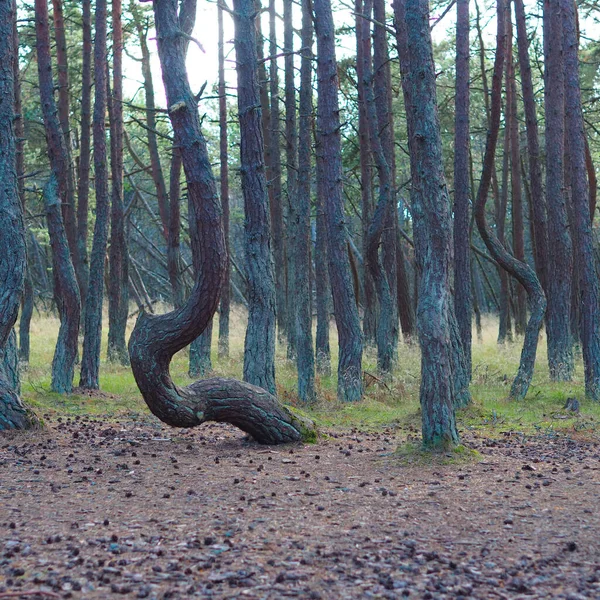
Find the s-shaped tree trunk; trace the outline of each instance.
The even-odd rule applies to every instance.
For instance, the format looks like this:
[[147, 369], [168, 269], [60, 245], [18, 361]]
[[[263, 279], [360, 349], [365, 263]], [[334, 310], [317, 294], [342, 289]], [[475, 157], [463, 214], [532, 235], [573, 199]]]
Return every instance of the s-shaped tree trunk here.
[[[16, 142], [14, 132], [14, 62], [16, 58], [14, 39], [16, 12], [16, 3], [12, 1], [0, 2], [0, 138], [2, 142], [0, 149], [0, 237], [0, 279], [3, 283], [0, 289], [0, 356], [6, 351], [10, 336], [14, 339], [13, 326], [16, 321], [23, 289], [26, 264], [25, 232], [21, 204], [18, 192], [16, 162]], [[10, 429], [24, 429], [36, 424], [36, 419], [22, 404], [14, 385], [0, 369], [0, 431]]]
[[187, 345], [204, 330], [217, 308], [224, 279], [227, 256], [223, 233], [221, 209], [204, 136], [201, 132], [196, 100], [190, 88], [185, 67], [184, 43], [178, 21], [177, 0], [161, 0], [154, 4], [154, 9], [159, 53], [171, 122], [179, 145], [186, 177], [189, 198], [197, 223], [192, 241], [201, 260], [195, 285], [188, 300], [181, 308], [160, 316], [141, 313], [129, 341], [130, 360], [135, 379], [146, 402], [153, 413], [167, 424], [178, 427], [193, 427], [208, 421], [226, 421], [251, 434], [258, 442], [271, 444], [313, 439], [315, 435], [314, 424], [295, 416], [266, 391], [250, 384], [222, 378], [202, 380], [184, 388], [175, 385], [169, 374], [169, 365], [173, 355]]

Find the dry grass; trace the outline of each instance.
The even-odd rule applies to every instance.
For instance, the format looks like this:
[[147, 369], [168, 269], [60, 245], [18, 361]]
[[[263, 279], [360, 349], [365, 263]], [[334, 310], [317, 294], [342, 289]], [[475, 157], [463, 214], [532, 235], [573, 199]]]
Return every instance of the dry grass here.
[[[515, 430], [548, 435], [565, 432], [575, 435], [595, 436], [600, 415], [600, 407], [583, 399], [583, 366], [579, 355], [574, 381], [564, 384], [550, 382], [547, 365], [545, 338], [541, 337], [534, 379], [526, 400], [520, 403], [508, 402], [507, 397], [510, 385], [518, 366], [520, 342], [500, 346], [496, 343], [497, 321], [489, 317], [484, 322], [483, 339], [479, 342], [474, 335], [472, 393], [475, 404], [458, 415], [461, 427], [471, 429], [485, 429], [491, 436]], [[356, 405], [341, 404], [337, 401], [335, 367], [332, 376], [318, 378], [319, 404], [310, 412], [323, 426], [373, 428], [400, 426], [410, 433], [418, 431], [420, 423], [418, 399], [420, 370], [420, 356], [417, 344], [402, 344], [399, 348], [397, 366], [390, 381], [382, 382], [377, 377], [375, 349], [367, 349], [364, 359], [365, 380], [367, 388], [364, 400]], [[64, 398], [50, 392], [50, 367], [59, 325], [57, 317], [38, 315], [31, 324], [31, 363], [22, 375], [23, 397], [42, 414], [63, 413], [93, 414], [112, 416], [145, 416], [147, 412], [130, 370], [106, 361], [106, 327], [104, 328], [101, 370], [101, 386], [104, 393], [91, 397], [74, 395]], [[231, 318], [230, 357], [224, 361], [217, 358], [218, 321], [213, 328], [213, 366], [215, 375], [240, 378], [242, 374], [243, 350], [246, 316], [242, 310], [235, 310]], [[285, 347], [277, 346], [277, 383], [279, 396], [287, 403], [298, 405], [296, 391], [297, 377], [294, 363], [286, 359]], [[173, 378], [180, 386], [192, 382], [187, 373], [187, 350], [175, 355], [171, 368]], [[579, 397], [582, 407], [580, 415], [568, 415], [562, 410], [566, 397]], [[331, 326], [332, 364], [337, 365], [336, 330]], [[133, 328], [134, 319], [128, 325]]]

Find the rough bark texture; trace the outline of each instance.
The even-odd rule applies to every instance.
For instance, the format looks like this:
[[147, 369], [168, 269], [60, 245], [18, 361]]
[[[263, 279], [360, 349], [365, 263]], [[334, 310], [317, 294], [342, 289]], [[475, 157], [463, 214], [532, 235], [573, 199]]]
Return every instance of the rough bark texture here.
[[420, 394], [423, 442], [425, 447], [436, 449], [445, 448], [458, 442], [454, 408], [455, 385], [453, 371], [453, 349], [451, 336], [452, 306], [451, 289], [452, 247], [451, 208], [443, 172], [442, 148], [435, 88], [435, 73], [429, 24], [428, 0], [394, 0], [398, 49], [400, 56], [408, 131], [412, 184], [411, 196], [416, 259], [420, 273], [417, 327], [421, 349], [421, 378]]
[[312, 402], [316, 399], [315, 386], [315, 359], [313, 345], [311, 300], [312, 294], [310, 278], [311, 204], [311, 137], [313, 118], [312, 90], [313, 28], [309, 0], [304, 0], [302, 4], [302, 53], [299, 110], [298, 170], [296, 223], [295, 230], [295, 283], [294, 287], [296, 315], [296, 362], [298, 373], [298, 395], [303, 402]]
[[338, 384], [338, 397], [343, 401], [358, 401], [363, 393], [362, 375], [362, 339], [359, 316], [354, 293], [347, 250], [347, 236], [343, 202], [340, 124], [338, 97], [338, 78], [335, 54], [335, 33], [330, 0], [314, 0], [314, 8], [317, 49], [318, 108], [317, 115], [317, 128], [322, 174], [323, 191], [325, 195], [325, 209], [327, 220], [327, 231], [329, 270], [339, 343]]
[[397, 272], [397, 289], [399, 318], [404, 340], [404, 342], [409, 343], [413, 341], [415, 334], [415, 316], [414, 305], [411, 297], [409, 277], [407, 266], [407, 261], [402, 250], [402, 241], [400, 237], [400, 227], [398, 227], [396, 248], [397, 254], [396, 260]]
[[61, 323], [52, 364], [52, 375], [51, 390], [58, 393], [68, 393], [72, 391], [75, 366], [78, 355], [78, 338], [80, 325], [81, 307], [81, 299], [62, 218], [55, 174], [53, 173], [44, 190], [44, 196], [49, 234], [53, 257], [54, 278], [60, 293], [57, 297], [57, 305]]
[[257, 75], [256, 32], [254, 21], [256, 15], [252, 0], [236, 0], [234, 7], [235, 41], [238, 85], [238, 107], [240, 124], [241, 164], [241, 177], [245, 211], [245, 241], [248, 285], [249, 316], [244, 349], [244, 380], [261, 387], [275, 394], [275, 287], [270, 242], [270, 222], [264, 162], [264, 145], [261, 124], [260, 98]]
[[[375, 98], [373, 70], [371, 64], [371, 56], [365, 53], [363, 57], [364, 96], [370, 144], [378, 175], [379, 187], [379, 197], [369, 225], [365, 258], [367, 267], [370, 271], [375, 285], [379, 307], [379, 315], [377, 331], [377, 358], [378, 370], [384, 375], [392, 372], [394, 354], [394, 329], [397, 325], [388, 275], [383, 266], [379, 251], [384, 229], [389, 223], [389, 217], [393, 212], [393, 185], [392, 170], [382, 144], [382, 128], [386, 125], [380, 123]], [[363, 7], [365, 18], [370, 20], [372, 12], [372, 0], [365, 0]], [[362, 36], [370, 36], [369, 20], [358, 29]], [[379, 88], [377, 93], [382, 93]]]
[[539, 331], [542, 325], [546, 306], [546, 301], [542, 287], [535, 273], [528, 265], [517, 260], [506, 250], [487, 223], [485, 212], [485, 207], [491, 181], [500, 122], [502, 77], [507, 47], [506, 43], [507, 31], [506, 27], [507, 9], [506, 0], [499, 0], [497, 11], [497, 43], [492, 86], [490, 121], [484, 157], [483, 168], [475, 206], [475, 217], [480, 234], [493, 258], [525, 287], [529, 298], [531, 313], [527, 327], [518, 371], [511, 388], [510, 397], [519, 400], [524, 398], [531, 382], [537, 349]]
[[62, 205], [73, 199], [69, 195], [72, 191], [73, 182], [69, 159], [54, 97], [54, 86], [52, 74], [47, 2], [39, 0], [36, 4], [36, 44], [38, 61], [38, 70], [43, 117], [47, 134], [48, 150], [52, 174], [44, 192], [47, 220], [53, 258], [53, 274], [55, 293], [61, 324], [52, 366], [52, 390], [59, 393], [71, 393], [75, 362], [77, 358], [81, 307], [80, 295], [72, 261], [73, 252], [63, 220], [65, 213]]
[[548, 223], [548, 239], [553, 241], [548, 246], [547, 292], [548, 304], [546, 320], [549, 370], [551, 379], [555, 381], [571, 381], [574, 370], [573, 345], [570, 322], [571, 302], [571, 286], [573, 258], [566, 203], [564, 172], [564, 71], [562, 53], [562, 19], [558, 0], [545, 0], [544, 5], [545, 122], [546, 156], [547, 163], [554, 167], [546, 170], [546, 184]]
[[191, 212], [198, 220], [192, 241], [202, 262], [194, 288], [186, 304], [173, 312], [158, 316], [142, 313], [130, 338], [129, 347], [132, 369], [143, 397], [154, 414], [171, 426], [192, 427], [210, 420], [227, 421], [246, 431], [262, 443], [282, 443], [314, 437], [314, 425], [294, 416], [266, 391], [249, 384], [232, 380], [214, 379], [200, 381], [185, 388], [176, 387], [169, 375], [169, 364], [173, 355], [187, 345], [203, 331], [214, 314], [219, 301], [227, 255], [221, 222], [221, 210], [204, 137], [202, 133], [195, 99], [190, 89], [185, 68], [185, 53], [178, 25], [176, 0], [164, 0], [154, 4], [159, 53], [171, 121], [178, 140], [186, 176]]
[[191, 378], [203, 378], [213, 370], [211, 355], [213, 323], [212, 318], [200, 336], [194, 340], [190, 346], [189, 369], [188, 373]]
[[111, 179], [112, 188], [111, 199], [111, 230], [109, 259], [108, 306], [108, 360], [118, 362], [123, 365], [128, 365], [128, 356], [125, 338], [129, 307], [128, 284], [128, 250], [125, 232], [125, 221], [123, 191], [123, 70], [122, 62], [123, 52], [123, 35], [121, 13], [121, 0], [112, 0], [113, 70], [113, 84], [111, 104], [109, 113], [110, 117]]
[[94, 162], [96, 205], [96, 215], [90, 265], [89, 283], [84, 312], [84, 334], [80, 386], [87, 389], [98, 389], [102, 324], [102, 310], [104, 291], [104, 275], [110, 204], [109, 196], [105, 124], [105, 117], [107, 105], [107, 71], [106, 67], [107, 13], [106, 0], [96, 0], [95, 27], [94, 69], [95, 75], [95, 94], [93, 119]]
[[[13, 330], [12, 329], [17, 317], [24, 281], [26, 262], [25, 232], [23, 223], [22, 208], [18, 192], [16, 164], [16, 142], [14, 132], [14, 101], [14, 63], [16, 59], [14, 39], [14, 25], [16, 18], [16, 4], [10, 1], [0, 3], [0, 140], [0, 214], [0, 282], [0, 352], [6, 354], [16, 349]], [[25, 429], [35, 424], [35, 419], [22, 404], [13, 381], [9, 381], [4, 368], [0, 372], [0, 431], [8, 429]], [[7, 364], [6, 359], [2, 356], [2, 363]], [[9, 336], [13, 336], [13, 340], [9, 342]]]
[[454, 306], [469, 380], [472, 372], [471, 349], [472, 327], [472, 308], [470, 252], [470, 220], [469, 141], [470, 76], [469, 61], [469, 0], [457, 0], [456, 62], [455, 132], [454, 141]]
[[[219, 51], [219, 78], [218, 82], [219, 110], [220, 154], [220, 195], [223, 214], [223, 226], [227, 255], [230, 255], [229, 228], [229, 181], [228, 158], [228, 133], [224, 46], [223, 11], [221, 4], [218, 5]], [[229, 258], [225, 264], [225, 273], [219, 309], [219, 331], [218, 354], [221, 359], [229, 356], [229, 324], [231, 296], [230, 287], [230, 263]]]
[[576, 262], [579, 279], [579, 296], [581, 316], [581, 339], [584, 359], [586, 396], [595, 401], [600, 401], [600, 288], [596, 266], [592, 229], [589, 208], [589, 191], [586, 168], [585, 153], [585, 132], [581, 101], [576, 24], [575, 4], [566, 0], [560, 0], [558, 5], [562, 8], [563, 18], [565, 85], [565, 103], [566, 125], [571, 163], [571, 184], [572, 194], [574, 257]]
[[184, 284], [182, 276], [181, 237], [180, 192], [180, 181], [182, 166], [182, 162], [179, 150], [174, 147], [170, 163], [169, 194], [169, 219], [167, 253], [167, 268], [173, 296], [173, 304], [176, 309], [184, 303]]
[[287, 307], [287, 289], [286, 264], [287, 260], [284, 233], [282, 179], [281, 150], [280, 98], [278, 66], [276, 56], [280, 53], [277, 44], [276, 9], [274, 0], [269, 0], [269, 52], [271, 56], [269, 70], [269, 86], [270, 94], [269, 127], [270, 131], [267, 140], [270, 144], [269, 150], [270, 164], [269, 184], [270, 190], [269, 204], [270, 210], [275, 278], [276, 305], [278, 337], [281, 342], [290, 337], [288, 330], [289, 322]]
[[82, 74], [80, 150], [78, 165], [78, 180], [77, 195], [78, 199], [77, 212], [77, 241], [79, 260], [75, 266], [77, 270], [77, 274], [82, 302], [86, 300], [89, 272], [87, 245], [88, 235], [89, 172], [91, 159], [90, 145], [92, 69], [92, 36], [91, 13], [91, 0], [82, 0], [82, 24], [83, 36], [82, 59]]

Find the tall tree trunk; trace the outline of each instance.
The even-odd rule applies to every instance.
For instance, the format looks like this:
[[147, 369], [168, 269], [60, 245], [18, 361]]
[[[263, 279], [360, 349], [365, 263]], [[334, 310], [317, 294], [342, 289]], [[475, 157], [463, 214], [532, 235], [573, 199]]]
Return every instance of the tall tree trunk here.
[[[20, 72], [18, 60], [13, 61], [14, 72], [13, 76], [15, 100], [15, 118], [14, 129], [16, 141], [16, 165], [18, 181], [18, 192], [23, 212], [25, 212], [25, 158], [24, 149], [25, 141], [24, 118], [22, 111]], [[30, 352], [30, 327], [34, 304], [34, 292], [29, 259], [26, 263], [26, 269], [23, 294], [21, 304], [21, 310], [19, 326], [19, 346], [18, 357], [20, 362], [25, 365], [29, 364]], [[13, 25], [14, 56], [18, 56], [19, 46], [17, 23], [15, 18]], [[27, 243], [27, 251], [28, 257], [30, 252]], [[26, 231], [26, 240], [28, 233]]]
[[72, 172], [66, 183], [69, 187], [67, 196], [68, 202], [62, 204], [63, 219], [73, 263], [78, 263], [77, 228], [75, 216], [75, 191], [72, 165], [71, 148], [71, 135], [69, 119], [70, 113], [67, 48], [62, 0], [52, 0], [58, 78], [58, 117], [63, 135], [68, 168]]
[[329, 270], [339, 343], [338, 384], [338, 397], [343, 401], [359, 401], [363, 391], [362, 376], [362, 339], [359, 316], [354, 293], [347, 249], [347, 234], [344, 215], [340, 128], [337, 65], [335, 54], [335, 31], [330, 0], [313, 0], [317, 47], [318, 108], [317, 113], [317, 128], [321, 157], [322, 177], [327, 227]]
[[[396, 191], [396, 172], [394, 128], [392, 105], [391, 63], [389, 53], [386, 26], [386, 9], [385, 0], [373, 0], [373, 80], [376, 112], [380, 130], [382, 148], [385, 158], [390, 170], [390, 202], [381, 239], [381, 259], [391, 293], [391, 329], [388, 334], [392, 342], [394, 357], [397, 357], [398, 339], [399, 335], [397, 281], [398, 276], [397, 257], [397, 246], [398, 221]], [[398, 252], [403, 253], [401, 247]]]
[[532, 379], [537, 349], [539, 331], [542, 325], [546, 306], [546, 301], [542, 287], [534, 271], [525, 263], [519, 261], [512, 256], [493, 233], [486, 220], [485, 208], [493, 171], [495, 155], [500, 123], [502, 79], [505, 58], [508, 50], [507, 41], [507, 21], [508, 13], [506, 0], [499, 0], [497, 10], [497, 43], [492, 88], [490, 118], [490, 126], [487, 138], [482, 173], [475, 206], [475, 217], [480, 234], [493, 258], [525, 287], [529, 298], [531, 313], [527, 327], [518, 371], [511, 388], [510, 397], [519, 400], [525, 397]]
[[90, 132], [91, 120], [92, 57], [92, 35], [91, 0], [82, 0], [82, 27], [83, 35], [82, 58], [82, 74], [80, 150], [78, 163], [77, 212], [77, 243], [79, 260], [75, 264], [82, 302], [85, 304], [87, 294], [89, 273], [88, 254], [87, 250], [88, 232], [89, 178], [91, 157], [90, 148], [91, 136]]
[[574, 3], [567, 0], [558, 0], [563, 13], [563, 20], [565, 83], [565, 102], [566, 124], [571, 165], [571, 176], [574, 246], [574, 258], [576, 262], [579, 279], [579, 286], [581, 318], [581, 335], [585, 372], [585, 382], [586, 396], [595, 401], [600, 401], [600, 287], [597, 273], [589, 206], [589, 190], [586, 170], [585, 151], [585, 133], [581, 101], [575, 7]]
[[63, 222], [62, 204], [69, 201], [69, 195], [72, 191], [72, 172], [54, 97], [54, 85], [52, 72], [47, 0], [36, 0], [35, 6], [36, 22], [36, 41], [40, 96], [45, 127], [47, 134], [48, 153], [52, 172], [51, 179], [45, 190], [45, 203], [53, 258], [52, 262], [55, 293], [61, 322], [61, 326], [56, 345], [52, 369], [52, 390], [59, 393], [71, 393], [75, 362], [77, 358], [81, 307], [80, 295], [72, 261], [72, 250], [69, 246], [66, 228]]
[[96, 212], [90, 267], [89, 284], [84, 313], [84, 334], [80, 386], [86, 389], [99, 389], [99, 376], [102, 324], [102, 311], [104, 291], [104, 276], [110, 206], [109, 194], [105, 126], [105, 117], [107, 106], [107, 72], [106, 65], [107, 51], [106, 47], [107, 33], [107, 9], [106, 0], [96, 0], [94, 64], [95, 80], [95, 94], [93, 119], [94, 164], [95, 178]]
[[412, 183], [411, 195], [416, 259], [420, 273], [417, 327], [421, 349], [421, 368], [422, 376], [420, 390], [423, 444], [426, 448], [443, 449], [458, 443], [454, 409], [455, 384], [453, 370], [454, 364], [451, 334], [452, 299], [451, 295], [452, 241], [450, 201], [444, 177], [440, 128], [437, 113], [435, 73], [429, 24], [428, 0], [395, 0], [394, 5], [398, 46], [400, 56], [407, 121]]
[[323, 154], [317, 138], [316, 145], [316, 206], [315, 273], [315, 293], [317, 318], [316, 335], [316, 367], [319, 374], [326, 377], [331, 376], [331, 355], [329, 337], [330, 318], [331, 292], [328, 268], [327, 218], [325, 205], [326, 201], [326, 193], [325, 168]]
[[400, 227], [398, 227], [396, 248], [397, 254], [396, 260], [397, 270], [397, 289], [399, 316], [404, 342], [409, 344], [413, 341], [415, 334], [415, 314], [413, 302], [411, 297], [409, 275], [407, 265], [407, 260], [402, 250], [402, 241], [400, 237]]
[[[378, 370], [383, 374], [390, 374], [393, 366], [394, 348], [393, 338], [394, 320], [394, 309], [390, 284], [379, 254], [379, 248], [385, 226], [390, 224], [389, 216], [393, 209], [393, 189], [392, 170], [382, 144], [381, 134], [383, 125], [379, 121], [376, 105], [371, 57], [365, 54], [363, 60], [364, 94], [367, 116], [370, 144], [377, 170], [379, 185], [379, 198], [369, 225], [365, 259], [375, 284], [379, 307], [379, 316], [377, 332], [377, 356]], [[372, 0], [365, 0], [363, 7], [366, 20], [358, 31], [363, 36], [370, 36], [370, 22], [372, 11]], [[379, 88], [378, 93], [382, 93]]]
[[[16, 17], [16, 4], [13, 0], [0, 3], [0, 137], [2, 144], [0, 151], [0, 232], [1, 255], [0, 266], [0, 279], [3, 283], [0, 289], [0, 351], [5, 354], [11, 351], [8, 338], [12, 336], [12, 349], [16, 351], [13, 328], [16, 321], [23, 289], [26, 266], [26, 249], [22, 207], [18, 192], [16, 164], [16, 142], [14, 132], [15, 102], [14, 78], [16, 57], [14, 36]], [[8, 378], [2, 368], [0, 372], [0, 431], [10, 429], [25, 429], [35, 424], [35, 418], [22, 404], [15, 386]]]
[[302, 32], [301, 41], [302, 53], [299, 110], [298, 170], [296, 223], [294, 256], [295, 268], [295, 283], [294, 287], [296, 316], [296, 361], [298, 373], [298, 395], [301, 400], [308, 403], [316, 400], [315, 387], [315, 359], [313, 347], [312, 325], [310, 267], [311, 218], [311, 137], [313, 118], [312, 87], [313, 35], [312, 15], [310, 9], [310, 0], [302, 0]]
[[[512, 22], [510, 14], [510, 0], [507, 24], [506, 92], [507, 124], [510, 130], [510, 167], [512, 211], [511, 209], [512, 225], [513, 248], [514, 258], [525, 264], [524, 231], [521, 172], [520, 165], [520, 140], [517, 116], [517, 95], [516, 80], [513, 56], [513, 49]], [[524, 287], [517, 283], [516, 288], [516, 299], [515, 330], [518, 335], [524, 335], [527, 324], [527, 316], [526, 293]]]
[[[227, 257], [221, 221], [221, 212], [205, 140], [201, 132], [196, 102], [189, 86], [177, 17], [177, 0], [162, 0], [154, 4], [159, 52], [171, 120], [181, 152], [187, 181], [191, 213], [196, 219], [197, 225], [192, 242], [202, 262], [190, 297], [183, 307], [166, 315], [152, 316], [142, 312], [130, 337], [129, 348], [133, 372], [143, 397], [154, 414], [171, 426], [192, 427], [211, 420], [229, 422], [249, 433], [259, 442], [271, 444], [295, 441], [315, 436], [314, 426], [295, 417], [267, 392], [247, 383], [218, 378], [200, 381], [185, 388], [176, 387], [169, 375], [169, 364], [174, 354], [186, 346], [202, 332], [215, 312], [219, 301]], [[248, 52], [255, 57], [256, 47], [253, 33], [243, 37], [251, 47]], [[250, 6], [244, 29], [253, 29]], [[265, 194], [264, 211], [268, 215]], [[236, 16], [239, 35], [239, 26], [240, 16]], [[253, 73], [257, 63], [251, 62]], [[260, 124], [260, 113], [255, 121]]]
[[294, 77], [293, 33], [292, 12], [293, 0], [283, 0], [284, 10], [283, 18], [284, 22], [285, 86], [285, 137], [286, 159], [286, 180], [287, 216], [286, 241], [287, 291], [286, 295], [287, 301], [286, 311], [287, 315], [287, 329], [288, 339], [287, 356], [291, 361], [295, 358], [297, 349], [296, 330], [296, 320], [297, 302], [295, 286], [296, 277], [295, 270], [295, 254], [292, 250], [296, 243], [297, 211], [298, 159], [298, 139], [296, 109], [296, 93]]
[[[219, 54], [219, 78], [218, 82], [219, 110], [220, 154], [220, 195], [223, 214], [223, 226], [226, 249], [228, 257], [230, 253], [229, 228], [230, 215], [229, 204], [228, 138], [227, 107], [225, 74], [224, 33], [223, 17], [224, 13], [222, 5], [218, 4]], [[229, 354], [229, 329], [230, 307], [230, 262], [229, 257], [225, 264], [225, 280], [221, 294], [219, 313], [219, 331], [218, 352], [219, 358], [227, 358]]]
[[269, 150], [270, 166], [269, 184], [271, 193], [269, 198], [272, 235], [273, 254], [275, 269], [276, 312], [277, 318], [278, 338], [282, 343], [288, 334], [288, 343], [291, 335], [288, 331], [289, 321], [287, 306], [287, 280], [286, 276], [287, 256], [284, 232], [282, 185], [281, 144], [280, 105], [281, 101], [280, 96], [277, 56], [279, 52], [277, 44], [276, 9], [275, 0], [269, 0], [269, 51], [270, 55], [269, 82], [270, 97], [269, 124], [269, 138], [270, 146]]
[[[358, 123], [361, 199], [362, 245], [363, 256], [367, 255], [368, 232], [372, 217], [373, 191], [373, 180], [369, 134], [365, 96], [365, 84], [364, 71], [365, 57], [371, 57], [371, 36], [361, 34], [368, 25], [363, 15], [363, 0], [355, 0], [357, 52], [356, 64], [359, 111]], [[363, 288], [364, 292], [363, 303], [363, 332], [365, 344], [371, 346], [375, 346], [377, 341], [377, 306], [373, 278], [370, 269], [364, 267], [363, 272]]]
[[470, 252], [470, 230], [469, 199], [470, 193], [469, 168], [469, 110], [470, 106], [469, 31], [469, 0], [457, 0], [456, 59], [456, 75], [454, 159], [454, 306], [469, 379], [472, 371], [471, 347], [472, 329], [472, 308]]
[[256, 32], [254, 21], [256, 15], [252, 0], [234, 0], [235, 41], [238, 85], [238, 107], [240, 123], [241, 165], [241, 176], [245, 210], [245, 241], [248, 284], [249, 315], [244, 348], [244, 381], [262, 387], [271, 393], [275, 394], [275, 287], [271, 249], [270, 219], [264, 165], [264, 146], [261, 125], [260, 97], [257, 76]]
[[570, 318], [571, 306], [571, 287], [573, 258], [566, 203], [564, 172], [564, 111], [565, 107], [564, 84], [564, 69], [562, 51], [562, 17], [557, 0], [545, 0], [544, 5], [545, 122], [546, 156], [547, 164], [553, 167], [546, 169], [546, 185], [548, 220], [548, 239], [553, 241], [548, 246], [547, 292], [548, 300], [547, 318], [548, 360], [550, 376], [553, 381], [569, 381], [573, 378], [574, 366]]
[[113, 69], [113, 87], [109, 113], [110, 122], [111, 172], [112, 180], [111, 231], [109, 259], [108, 310], [109, 321], [108, 338], [108, 360], [118, 362], [123, 365], [128, 365], [128, 356], [125, 338], [129, 306], [128, 287], [128, 247], [125, 232], [125, 221], [123, 195], [123, 80], [122, 60], [123, 50], [123, 37], [121, 13], [121, 0], [112, 0]]

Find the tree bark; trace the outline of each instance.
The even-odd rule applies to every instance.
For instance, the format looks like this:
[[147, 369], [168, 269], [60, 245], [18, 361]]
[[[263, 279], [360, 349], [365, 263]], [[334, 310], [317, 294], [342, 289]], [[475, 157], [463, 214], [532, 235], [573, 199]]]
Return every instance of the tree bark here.
[[89, 273], [88, 254], [87, 249], [88, 229], [89, 179], [91, 157], [90, 145], [92, 69], [92, 49], [91, 0], [82, 0], [82, 27], [83, 35], [82, 58], [82, 77], [80, 150], [78, 163], [77, 212], [77, 243], [79, 259], [75, 266], [77, 270], [77, 274], [82, 302], [85, 303], [87, 294]]
[[499, 0], [497, 11], [497, 43], [492, 86], [490, 121], [484, 157], [483, 168], [475, 206], [475, 217], [480, 234], [493, 258], [525, 287], [529, 298], [531, 313], [527, 327], [518, 372], [512, 384], [510, 397], [519, 401], [525, 397], [533, 375], [539, 333], [545, 313], [546, 301], [542, 287], [535, 273], [528, 265], [517, 260], [506, 250], [487, 223], [485, 209], [491, 180], [500, 123], [502, 78], [507, 47], [507, 9], [506, 0]]
[[354, 293], [347, 250], [347, 236], [344, 213], [339, 106], [337, 93], [338, 89], [337, 63], [335, 56], [335, 31], [330, 0], [313, 0], [317, 46], [318, 107], [317, 114], [317, 127], [322, 174], [323, 191], [325, 195], [325, 208], [327, 220], [327, 231], [329, 270], [339, 343], [338, 384], [338, 398], [343, 401], [358, 401], [363, 394], [362, 373], [362, 339], [359, 316]]
[[256, 15], [252, 0], [235, 0], [234, 7], [235, 39], [238, 85], [238, 105], [240, 125], [241, 161], [241, 176], [245, 210], [245, 241], [248, 283], [249, 316], [244, 349], [244, 380], [254, 385], [259, 385], [271, 393], [275, 394], [275, 287], [271, 249], [270, 219], [264, 165], [264, 145], [261, 124], [260, 97], [257, 75], [256, 32], [254, 21]]
[[108, 360], [128, 365], [128, 356], [125, 338], [129, 308], [128, 285], [128, 248], [125, 230], [125, 221], [123, 195], [123, 69], [122, 62], [123, 48], [122, 11], [121, 0], [112, 0], [113, 69], [113, 86], [109, 112], [110, 120], [111, 178], [112, 187], [111, 200], [111, 224], [109, 261], [108, 308]]
[[57, 393], [71, 393], [76, 362], [78, 355], [78, 340], [81, 312], [81, 300], [62, 217], [59, 201], [56, 176], [53, 172], [44, 190], [44, 195], [48, 228], [53, 257], [54, 278], [60, 291], [57, 304], [61, 322], [52, 365], [52, 375], [51, 390]]
[[454, 408], [455, 387], [453, 349], [451, 337], [452, 305], [450, 276], [452, 265], [452, 238], [450, 201], [444, 177], [440, 128], [437, 113], [435, 73], [429, 24], [428, 0], [394, 0], [398, 49], [400, 56], [408, 133], [412, 183], [411, 195], [416, 259], [420, 273], [417, 325], [421, 350], [421, 378], [420, 395], [423, 443], [426, 448], [443, 449], [453, 446], [458, 442]]
[[[260, 443], [280, 443], [315, 438], [314, 425], [293, 415], [266, 391], [246, 383], [218, 378], [200, 381], [185, 388], [176, 387], [169, 375], [169, 364], [174, 354], [187, 345], [203, 331], [214, 314], [219, 301], [227, 257], [221, 219], [221, 210], [205, 140], [202, 133], [195, 99], [190, 89], [185, 68], [185, 57], [177, 17], [177, 0], [163, 0], [154, 4], [159, 54], [171, 120], [180, 148], [187, 182], [191, 214], [196, 216], [197, 224], [192, 241], [202, 262], [190, 298], [180, 309], [160, 316], [141, 314], [131, 335], [129, 345], [132, 369], [143, 397], [154, 414], [169, 425], [180, 427], [192, 427], [211, 420], [230, 422], [248, 432]], [[256, 48], [254, 40], [250, 40], [254, 53]], [[248, 19], [249, 27], [253, 27], [252, 20]]]
[[571, 381], [574, 373], [574, 364], [570, 318], [571, 306], [571, 287], [573, 258], [566, 203], [564, 171], [564, 111], [565, 107], [564, 70], [562, 51], [562, 17], [557, 0], [545, 0], [544, 5], [545, 122], [546, 156], [547, 164], [553, 167], [546, 170], [546, 185], [548, 220], [548, 239], [553, 241], [547, 248], [548, 253], [547, 286], [548, 306], [546, 323], [547, 329], [548, 360], [550, 376], [553, 381]]
[[[229, 180], [228, 157], [228, 139], [227, 106], [225, 74], [225, 68], [223, 10], [222, 4], [218, 4], [219, 54], [219, 77], [218, 81], [219, 111], [220, 155], [220, 195], [223, 214], [223, 225], [226, 248], [228, 257], [230, 253], [229, 228], [230, 215], [229, 204]], [[229, 325], [231, 296], [230, 285], [230, 260], [225, 261], [225, 280], [221, 294], [219, 313], [219, 330], [218, 353], [220, 358], [229, 358]]]
[[107, 34], [107, 0], [96, 0], [94, 61], [95, 83], [95, 94], [93, 119], [94, 164], [95, 178], [96, 212], [91, 258], [88, 290], [84, 312], [84, 335], [80, 383], [80, 387], [87, 389], [99, 389], [99, 377], [104, 287], [104, 276], [110, 206], [109, 194], [105, 126], [105, 117], [107, 106], [107, 50], [106, 46]]
[[312, 90], [313, 30], [310, 0], [303, 0], [302, 4], [301, 67], [301, 77], [299, 101], [298, 175], [297, 188], [297, 222], [295, 226], [295, 284], [294, 288], [296, 315], [296, 362], [298, 373], [298, 396], [303, 402], [310, 403], [316, 400], [315, 383], [315, 358], [313, 346], [311, 300], [312, 296], [310, 277], [311, 209], [311, 136], [313, 120]]
[[575, 5], [567, 0], [558, 0], [563, 16], [563, 49], [565, 73], [565, 103], [566, 125], [571, 166], [571, 183], [572, 195], [574, 256], [579, 278], [579, 294], [581, 317], [581, 339], [583, 350], [586, 396], [595, 401], [600, 401], [600, 287], [596, 268], [589, 202], [589, 190], [586, 170], [585, 151], [585, 132], [581, 102]]
[[[14, 77], [16, 56], [14, 35], [16, 18], [16, 4], [13, 0], [0, 3], [0, 138], [2, 142], [0, 149], [0, 244], [0, 279], [3, 283], [0, 289], [0, 351], [4, 354], [11, 351], [10, 343], [16, 351], [13, 328], [16, 321], [23, 289], [26, 264], [26, 249], [22, 207], [18, 192], [16, 164], [16, 142], [14, 133], [15, 103]], [[0, 372], [0, 431], [10, 429], [25, 429], [36, 424], [36, 419], [23, 405], [13, 382], [9, 380], [3, 368]]]
[[40, 96], [45, 127], [47, 133], [48, 153], [52, 172], [50, 181], [45, 190], [45, 202], [52, 253], [53, 274], [55, 293], [61, 324], [52, 366], [52, 390], [59, 393], [71, 393], [75, 363], [77, 357], [81, 307], [80, 295], [72, 261], [73, 255], [63, 218], [65, 214], [62, 205], [69, 202], [73, 183], [69, 159], [54, 97], [54, 86], [52, 74], [47, 0], [37, 0], [35, 5], [36, 17], [36, 41]]
[[472, 339], [472, 295], [471, 291], [470, 220], [469, 142], [470, 75], [469, 62], [469, 0], [457, 0], [457, 7], [455, 116], [454, 159], [454, 306], [469, 380], [472, 372], [471, 345]]

